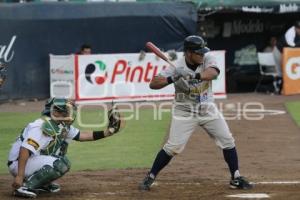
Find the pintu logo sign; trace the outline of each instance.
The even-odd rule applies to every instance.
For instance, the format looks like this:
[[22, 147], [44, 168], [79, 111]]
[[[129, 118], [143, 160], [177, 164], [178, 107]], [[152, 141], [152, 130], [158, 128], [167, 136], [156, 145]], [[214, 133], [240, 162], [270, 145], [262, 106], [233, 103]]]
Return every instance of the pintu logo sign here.
[[[91, 63], [86, 66], [85, 73], [85, 77], [88, 82], [92, 84], [96, 84], [100, 85], [104, 83], [106, 81], [107, 77], [106, 66], [104, 62], [100, 61], [95, 61], [95, 63]], [[95, 76], [94, 74], [95, 72]]]

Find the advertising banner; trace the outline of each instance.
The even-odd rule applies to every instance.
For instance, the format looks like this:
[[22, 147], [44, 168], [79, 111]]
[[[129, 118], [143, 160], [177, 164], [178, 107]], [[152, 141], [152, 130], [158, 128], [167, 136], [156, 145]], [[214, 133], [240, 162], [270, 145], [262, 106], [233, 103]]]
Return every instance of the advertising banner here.
[[300, 94], [300, 48], [284, 48], [283, 53], [283, 80], [283, 89], [282, 93], [285, 95], [298, 94]]
[[174, 89], [172, 85], [166, 87], [160, 90], [151, 90], [149, 87], [149, 83], [153, 76], [157, 75], [159, 71], [166, 67], [166, 63], [160, 59], [156, 58], [155, 54], [147, 54], [143, 60], [139, 62], [139, 54], [106, 54], [102, 55], [78, 56], [75, 62], [76, 66], [76, 78], [76, 100], [92, 100], [109, 101], [113, 100], [122, 101], [143, 100], [152, 99], [170, 99], [173, 97]]
[[217, 98], [226, 98], [226, 81], [225, 62], [225, 51], [221, 50], [219, 51], [212, 51], [208, 53], [214, 55], [217, 59], [216, 58], [218, 67], [219, 65], [220, 72], [219, 77], [218, 75], [217, 79], [213, 80], [212, 86], [212, 90], [214, 93], [214, 97]]
[[[76, 100], [119, 101], [129, 101], [152, 100], [160, 100], [173, 99], [174, 93], [174, 89], [173, 84], [159, 90], [153, 90], [149, 88], [149, 84], [152, 78], [160, 72], [163, 68], [167, 67], [166, 62], [158, 58], [153, 53], [147, 53], [143, 60], [139, 60], [139, 54], [110, 54], [88, 55], [75, 55], [75, 73], [76, 87], [75, 85]], [[226, 98], [225, 85], [225, 51], [216, 51], [214, 52], [209, 52], [216, 55], [221, 72], [219, 78], [213, 81], [213, 90], [216, 96], [220, 98]], [[177, 57], [183, 57], [183, 52], [177, 53]]]
[[70, 98], [74, 99], [75, 97], [75, 92], [74, 81], [75, 79], [74, 74], [74, 55], [50, 55], [50, 96], [53, 97], [59, 97]]

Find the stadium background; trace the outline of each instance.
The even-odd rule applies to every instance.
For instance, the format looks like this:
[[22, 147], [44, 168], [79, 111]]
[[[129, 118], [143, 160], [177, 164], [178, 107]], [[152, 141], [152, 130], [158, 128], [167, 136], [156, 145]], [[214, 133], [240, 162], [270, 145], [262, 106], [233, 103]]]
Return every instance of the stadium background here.
[[[192, 34], [200, 34], [206, 38], [211, 49], [218, 50], [226, 50], [227, 92], [245, 92], [254, 91], [259, 73], [256, 56], [251, 57], [249, 62], [239, 61], [235, 54], [243, 50], [251, 52], [252, 46], [257, 51], [261, 51], [267, 44], [271, 35], [280, 36], [299, 16], [299, 1], [290, 1], [283, 3], [276, 1], [241, 1], [230, 0], [226, 1], [154, 1], [120, 2], [47, 2], [13, 3], [0, 3], [0, 24], [1, 30], [0, 45], [8, 47], [11, 43], [10, 52], [2, 52], [0, 61], [9, 64], [7, 82], [2, 89], [0, 95], [0, 100], [27, 98], [45, 98], [49, 96], [49, 54], [64, 55], [76, 53], [82, 43], [88, 43], [92, 45], [94, 53], [137, 53], [144, 48], [145, 41], [152, 41], [165, 51], [172, 49], [181, 51], [182, 45], [182, 39], [186, 36]], [[225, 24], [231, 23], [233, 28], [230, 35], [224, 36]], [[14, 51], [14, 56], [8, 61], [6, 57], [11, 55]]]
[[[8, 60], [12, 52], [1, 52], [0, 61], [8, 63], [8, 78], [0, 92], [0, 162], [0, 199], [10, 200], [12, 177], [8, 175], [5, 164], [10, 145], [28, 122], [39, 116], [45, 100], [49, 95], [49, 54], [68, 54], [77, 52], [81, 43], [91, 43], [94, 53], [136, 53], [143, 49], [146, 41], [152, 41], [165, 50], [173, 49], [180, 50], [182, 39], [189, 34], [200, 34], [206, 37], [211, 48], [226, 50], [227, 88], [229, 92], [252, 92], [241, 94], [229, 94], [228, 99], [216, 101], [230, 106], [223, 113], [233, 115], [239, 114], [232, 107], [249, 102], [261, 102], [267, 110], [276, 110], [284, 113], [279, 115], [266, 115], [261, 121], [250, 121], [243, 118], [239, 120], [230, 120], [229, 124], [235, 136], [240, 154], [241, 169], [244, 175], [257, 184], [252, 193], [266, 193], [273, 199], [299, 199], [300, 162], [299, 161], [300, 142], [299, 127], [299, 95], [287, 96], [275, 96], [253, 93], [259, 73], [257, 64], [245, 65], [235, 61], [235, 53], [251, 43], [256, 46], [257, 51], [262, 50], [271, 34], [280, 35], [299, 17], [299, 1], [289, 1], [284, 3], [276, 1], [216, 1], [188, 1], [100, 2], [42, 2], [16, 3], [0, 3], [0, 45], [7, 47], [14, 41], [11, 47], [14, 53], [13, 58]], [[152, 120], [152, 111], [144, 107], [141, 111], [139, 120], [130, 120], [120, 134], [91, 145], [73, 143], [69, 151], [70, 159], [73, 163], [71, 172], [61, 179], [62, 192], [54, 196], [42, 195], [40, 199], [153, 199], [224, 199], [226, 195], [240, 193], [226, 188], [228, 183], [227, 170], [220, 152], [202, 130], [197, 130], [183, 154], [178, 156], [164, 172], [150, 193], [142, 193], [137, 190], [137, 184], [143, 177], [164, 139], [169, 124], [170, 114], [165, 112], [161, 121]], [[237, 31], [229, 37], [223, 37], [224, 22], [230, 22], [248, 28], [243, 31]], [[96, 123], [100, 114], [96, 111], [89, 111], [83, 115], [86, 121]], [[42, 100], [34, 102], [23, 101], [35, 98]], [[265, 13], [269, 8], [275, 8], [270, 12]]]

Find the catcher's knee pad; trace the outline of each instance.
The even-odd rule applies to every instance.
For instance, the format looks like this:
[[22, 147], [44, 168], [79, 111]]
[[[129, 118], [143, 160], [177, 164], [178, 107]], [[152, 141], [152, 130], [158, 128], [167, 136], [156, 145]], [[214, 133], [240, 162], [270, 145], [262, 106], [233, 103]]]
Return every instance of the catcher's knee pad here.
[[60, 174], [61, 177], [63, 175], [70, 170], [71, 164], [67, 157], [65, 156], [62, 157], [59, 157], [58, 159], [53, 162], [53, 167], [56, 171], [56, 172]]
[[173, 156], [174, 156], [180, 153], [184, 150], [185, 146], [185, 144], [175, 144], [177, 145], [171, 144], [167, 142], [164, 146], [163, 148], [168, 155]]
[[27, 178], [24, 183], [25, 186], [30, 189], [35, 189], [47, 184], [48, 184], [64, 175], [70, 168], [70, 164], [69, 160], [65, 157], [63, 157], [56, 159], [53, 163], [53, 167], [49, 165], [46, 165], [44, 166], [40, 169]]

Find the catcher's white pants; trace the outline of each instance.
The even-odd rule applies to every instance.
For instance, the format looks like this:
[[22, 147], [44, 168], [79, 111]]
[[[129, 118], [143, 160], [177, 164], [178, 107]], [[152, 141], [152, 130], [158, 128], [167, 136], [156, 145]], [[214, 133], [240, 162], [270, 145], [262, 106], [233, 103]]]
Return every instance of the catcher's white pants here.
[[[46, 165], [51, 165], [49, 166], [53, 167], [53, 163], [57, 158], [55, 157], [43, 155], [38, 155], [34, 156], [30, 156], [26, 164], [25, 169], [25, 177], [27, 177], [31, 175], [35, 172], [42, 168], [42, 167]], [[18, 172], [18, 161], [14, 161], [9, 167], [9, 172], [14, 176], [16, 176]]]
[[173, 109], [172, 119], [171, 124], [169, 136], [167, 143], [165, 144], [163, 148], [169, 155], [173, 156], [182, 152], [190, 137], [194, 131], [197, 126], [202, 126], [209, 135], [211, 137], [215, 140], [217, 146], [218, 146], [222, 149], [230, 149], [235, 147], [234, 139], [225, 120], [223, 116], [218, 110], [215, 104], [210, 104], [210, 105], [205, 114], [198, 115], [192, 113], [176, 109], [177, 108]]

